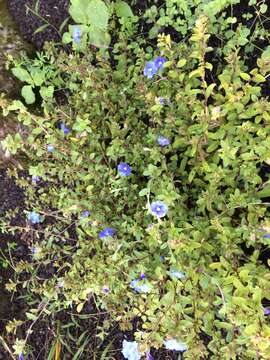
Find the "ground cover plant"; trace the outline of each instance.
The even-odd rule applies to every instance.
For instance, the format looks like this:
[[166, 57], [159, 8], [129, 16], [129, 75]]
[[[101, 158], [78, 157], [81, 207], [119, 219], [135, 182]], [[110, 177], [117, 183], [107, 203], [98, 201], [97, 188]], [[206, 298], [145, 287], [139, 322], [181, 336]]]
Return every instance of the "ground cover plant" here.
[[[253, 36], [238, 26], [220, 48], [211, 47], [213, 27], [211, 16], [195, 14], [194, 28], [185, 41], [173, 42], [168, 34], [158, 34], [156, 47], [145, 47], [143, 38], [136, 46], [123, 20], [122, 30], [113, 48], [104, 47], [98, 52], [89, 51], [82, 37], [81, 28], [70, 28], [76, 51], [67, 53], [51, 45], [36, 59], [10, 60], [9, 65], [15, 75], [27, 73], [32, 80], [29, 84], [39, 107], [31, 108], [19, 100], [11, 101], [2, 97], [0, 104], [4, 116], [14, 112], [25, 130], [15, 136], [9, 135], [2, 143], [4, 150], [27, 161], [23, 178], [15, 168], [9, 171], [25, 191], [24, 230], [29, 242], [29, 258], [13, 264], [16, 276], [7, 286], [8, 291], [24, 293], [29, 305], [27, 315], [28, 333], [16, 339], [15, 352], [21, 358], [32, 353], [27, 341], [39, 320], [76, 308], [77, 315], [89, 313], [89, 302], [108, 314], [110, 321], [117, 321], [122, 330], [133, 331], [121, 343], [121, 358], [129, 359], [152, 358], [154, 348], [164, 347], [187, 359], [268, 359], [270, 355], [269, 334], [269, 262], [264, 254], [268, 252], [270, 233], [269, 211], [270, 105], [262, 92], [268, 76], [270, 60], [269, 48], [265, 48], [253, 63], [249, 63], [247, 44], [254, 47]], [[22, 230], [10, 225], [7, 220], [17, 212], [12, 209], [1, 224], [2, 232]], [[23, 323], [18, 319], [8, 324], [8, 331], [18, 332]], [[60, 340], [56, 337], [53, 350], [44, 357], [58, 356]], [[193, 7], [203, 5], [214, 10], [216, 2], [197, 2]], [[62, 357], [77, 353], [62, 344]], [[39, 86], [31, 74], [42, 74], [48, 69]], [[109, 326], [108, 319], [98, 337], [103, 339]], [[56, 101], [55, 93], [61, 93], [65, 100], [60, 103]], [[43, 86], [53, 89], [47, 97], [42, 90]], [[85, 359], [87, 352], [83, 349], [76, 357]], [[213, 65], [211, 60], [219, 56], [219, 67]], [[184, 6], [184, 2], [177, 2], [178, 6]]]

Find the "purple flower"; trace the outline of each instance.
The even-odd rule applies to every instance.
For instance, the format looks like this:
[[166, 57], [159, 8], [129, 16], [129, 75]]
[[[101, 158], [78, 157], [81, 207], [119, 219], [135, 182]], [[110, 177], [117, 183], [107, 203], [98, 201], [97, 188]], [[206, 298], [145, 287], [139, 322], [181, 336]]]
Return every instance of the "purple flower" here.
[[130, 166], [127, 163], [121, 162], [118, 166], [117, 168], [119, 173], [120, 173], [121, 176], [130, 176], [131, 174], [131, 170], [132, 170]]
[[40, 253], [41, 249], [38, 247], [32, 247], [31, 249], [31, 253], [34, 255], [38, 255], [36, 254]]
[[39, 176], [33, 175], [32, 178], [32, 182], [35, 184], [40, 181], [40, 177]]
[[155, 74], [157, 73], [158, 69], [155, 64], [156, 63], [152, 61], [148, 61], [150, 62], [147, 62], [145, 67], [144, 70], [144, 74], [147, 78], [152, 79]]
[[24, 360], [24, 357], [22, 353], [20, 353], [19, 358], [19, 360]]
[[78, 45], [80, 44], [81, 40], [81, 36], [82, 36], [80, 28], [77, 26], [73, 26], [72, 29], [72, 35], [74, 42]]
[[54, 150], [54, 146], [50, 144], [47, 146], [47, 151], [49, 152], [53, 152]]
[[104, 286], [102, 289], [102, 290], [105, 294], [109, 293], [110, 290], [108, 286]]
[[154, 360], [153, 356], [151, 355], [150, 351], [148, 351], [144, 354], [146, 355], [146, 360]]
[[154, 61], [155, 66], [159, 71], [159, 69], [163, 69], [164, 64], [168, 61], [163, 57], [157, 57]]
[[84, 210], [81, 214], [80, 218], [85, 218], [90, 216], [90, 212], [88, 210]]
[[116, 230], [112, 228], [108, 227], [109, 228], [106, 228], [99, 233], [99, 238], [102, 238], [110, 236], [112, 237], [113, 236], [116, 234]]
[[266, 238], [264, 239], [270, 238], [270, 233], [263, 235], [262, 238]]
[[146, 279], [146, 276], [143, 272], [142, 274], [141, 272], [140, 277], [141, 280]]
[[28, 216], [28, 220], [33, 224], [38, 224], [40, 221], [40, 215], [34, 211], [33, 211], [29, 213]]
[[161, 105], [163, 105], [165, 103], [165, 99], [163, 97], [159, 97], [158, 100]]
[[168, 208], [166, 204], [164, 202], [160, 201], [155, 201], [157, 202], [153, 202], [150, 206], [151, 214], [159, 218], [165, 217], [168, 211]]
[[262, 307], [264, 314], [265, 315], [269, 315], [270, 314], [270, 310], [267, 308]]
[[66, 127], [64, 123], [61, 123], [60, 126], [61, 131], [62, 130], [65, 135], [68, 135], [66, 134], [70, 133], [70, 129]]
[[167, 138], [163, 136], [158, 136], [157, 141], [160, 146], [164, 147], [170, 145], [170, 140]]

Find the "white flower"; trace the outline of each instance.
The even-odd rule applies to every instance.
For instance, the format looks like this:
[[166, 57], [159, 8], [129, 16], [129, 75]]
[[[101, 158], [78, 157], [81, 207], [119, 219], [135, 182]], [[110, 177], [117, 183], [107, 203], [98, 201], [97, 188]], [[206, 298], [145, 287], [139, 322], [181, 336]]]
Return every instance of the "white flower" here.
[[183, 352], [187, 350], [188, 349], [186, 344], [180, 341], [178, 341], [175, 339], [164, 340], [164, 344], [167, 350], [171, 350]]
[[139, 352], [138, 347], [138, 343], [135, 341], [131, 342], [124, 340], [123, 343], [122, 353], [126, 360], [139, 360], [141, 359], [141, 355]]

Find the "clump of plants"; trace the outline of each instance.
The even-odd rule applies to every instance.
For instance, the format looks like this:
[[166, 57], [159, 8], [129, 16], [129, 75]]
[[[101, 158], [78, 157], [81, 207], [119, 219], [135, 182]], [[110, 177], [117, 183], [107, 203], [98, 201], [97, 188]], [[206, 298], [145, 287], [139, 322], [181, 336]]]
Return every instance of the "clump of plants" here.
[[[115, 58], [117, 63], [114, 70], [103, 52], [95, 55], [96, 65], [91, 65], [94, 55], [89, 52], [67, 54], [49, 47], [46, 54], [50, 59], [50, 68], [65, 81], [66, 104], [58, 105], [53, 97], [42, 97], [40, 110], [31, 110], [18, 100], [11, 102], [3, 98], [0, 103], [4, 117], [13, 111], [26, 130], [24, 135], [8, 136], [2, 143], [5, 151], [28, 158], [27, 177], [21, 178], [15, 170], [11, 172], [27, 193], [26, 229], [34, 234], [31, 246], [31, 260], [17, 262], [16, 267], [17, 280], [7, 286], [10, 291], [20, 290], [20, 283], [36, 300], [31, 304], [47, 304], [42, 316], [75, 306], [78, 313], [83, 313], [90, 298], [98, 307], [109, 312], [112, 319], [120, 322], [122, 329], [129, 330], [133, 319], [138, 317], [142, 323], [135, 333], [135, 342], [124, 341], [122, 353], [126, 359], [150, 358], [152, 349], [163, 347], [184, 353], [184, 359], [257, 358], [268, 359], [270, 355], [270, 331], [267, 307], [270, 301], [268, 264], [261, 255], [269, 245], [269, 174], [260, 170], [269, 166], [270, 103], [262, 96], [261, 85], [266, 81], [270, 58], [266, 50], [257, 61], [257, 66], [247, 73], [245, 63], [239, 54], [241, 44], [235, 43], [225, 59], [226, 63], [215, 75], [210, 59], [213, 50], [209, 45], [209, 18], [203, 15], [198, 18], [189, 42], [173, 43], [168, 35], [159, 35], [155, 51], [150, 54], [141, 49], [134, 50], [119, 42]], [[36, 321], [40, 314], [38, 306], [32, 305], [28, 312], [30, 320]], [[25, 339], [19, 339], [16, 348], [18, 354], [26, 350]], [[50, 277], [39, 276], [40, 267], [52, 269]], [[4, 221], [1, 229], [9, 231]]]

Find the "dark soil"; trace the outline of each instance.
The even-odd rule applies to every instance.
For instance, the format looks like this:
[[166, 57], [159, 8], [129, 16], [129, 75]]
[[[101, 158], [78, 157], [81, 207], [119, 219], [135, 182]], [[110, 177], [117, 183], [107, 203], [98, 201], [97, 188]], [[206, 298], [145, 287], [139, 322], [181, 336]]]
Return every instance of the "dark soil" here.
[[[64, 20], [69, 17], [68, 10], [69, 0], [40, 0], [37, 14], [35, 8], [36, 0], [7, 0], [8, 7], [14, 19], [18, 25], [23, 38], [34, 45], [37, 49], [41, 49], [43, 46], [45, 41], [51, 41], [58, 42], [62, 39], [59, 33], [56, 29], [59, 29]], [[35, 34], [34, 33], [38, 28], [46, 23], [46, 21], [51, 25], [47, 27], [42, 31]], [[32, 11], [28, 9], [32, 9]]]

